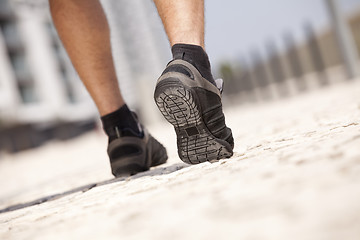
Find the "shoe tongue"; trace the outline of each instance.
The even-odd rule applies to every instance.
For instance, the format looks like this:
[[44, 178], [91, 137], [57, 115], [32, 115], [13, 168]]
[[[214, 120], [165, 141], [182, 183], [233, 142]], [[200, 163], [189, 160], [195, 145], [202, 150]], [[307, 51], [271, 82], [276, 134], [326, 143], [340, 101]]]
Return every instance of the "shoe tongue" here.
[[223, 79], [219, 78], [220, 79], [215, 79], [216, 86], [219, 90], [221, 94], [223, 91], [224, 82]]

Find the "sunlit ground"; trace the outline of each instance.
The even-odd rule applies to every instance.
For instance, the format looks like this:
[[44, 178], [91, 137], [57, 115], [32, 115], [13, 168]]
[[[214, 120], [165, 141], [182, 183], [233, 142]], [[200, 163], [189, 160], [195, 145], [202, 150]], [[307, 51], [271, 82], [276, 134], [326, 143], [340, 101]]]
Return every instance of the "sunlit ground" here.
[[[227, 123], [232, 128], [236, 141], [234, 157], [213, 164], [207, 163], [191, 166], [182, 163], [177, 157], [175, 135], [170, 125], [165, 122], [149, 127], [150, 132], [168, 148], [169, 160], [167, 164], [130, 178], [112, 179], [106, 153], [106, 137], [100, 132], [93, 132], [67, 142], [52, 142], [40, 148], [13, 155], [3, 155], [0, 164], [0, 210], [21, 203], [20, 209], [0, 214], [0, 239], [117, 239], [127, 237], [133, 239], [325, 239], [357, 239], [360, 234], [360, 85], [360, 80], [335, 85], [291, 98], [260, 104], [226, 108]], [[31, 201], [41, 198], [45, 203], [33, 205]]]

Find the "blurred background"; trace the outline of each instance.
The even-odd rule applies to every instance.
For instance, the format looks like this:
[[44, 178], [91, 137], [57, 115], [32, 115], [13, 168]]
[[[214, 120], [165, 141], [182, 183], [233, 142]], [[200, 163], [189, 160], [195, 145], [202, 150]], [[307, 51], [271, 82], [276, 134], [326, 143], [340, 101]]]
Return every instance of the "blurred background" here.
[[[224, 99], [225, 107], [243, 104], [257, 104], [295, 96], [299, 94], [345, 81], [352, 81], [359, 73], [360, 29], [360, 0], [286, 0], [268, 1], [264, 0], [246, 1], [225, 0], [227, 1], [206, 1], [206, 48], [211, 60], [215, 77], [223, 78], [225, 82]], [[68, 140], [99, 127], [97, 110], [72, 66], [52, 23], [47, 1], [43, 0], [0, 0], [0, 153], [14, 153], [40, 146], [51, 140]], [[124, 97], [130, 107], [138, 112], [142, 121], [149, 125], [161, 119], [152, 98], [155, 81], [171, 57], [170, 50], [162, 25], [152, 1], [103, 0], [103, 5], [109, 20], [112, 33], [113, 54], [117, 73]]]

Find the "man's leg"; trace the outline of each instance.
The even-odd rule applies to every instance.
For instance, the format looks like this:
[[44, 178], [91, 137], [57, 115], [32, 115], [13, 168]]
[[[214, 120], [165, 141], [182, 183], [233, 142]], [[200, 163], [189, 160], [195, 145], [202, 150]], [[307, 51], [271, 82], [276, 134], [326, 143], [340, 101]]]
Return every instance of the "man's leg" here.
[[154, 0], [168, 37], [171, 45], [172, 46], [176, 44], [181, 43], [196, 45], [200, 46], [204, 48], [204, 0]]
[[61, 39], [71, 59], [74, 66], [93, 99], [101, 115], [105, 115], [118, 109], [125, 103], [120, 93], [111, 53], [110, 38], [110, 33], [106, 17], [98, 0], [87, 0], [50, 0], [50, 7], [54, 23]]
[[[113, 174], [117, 176], [124, 173], [134, 173], [146, 170], [151, 166], [157, 165], [165, 162], [167, 157], [165, 149], [145, 131], [140, 127], [135, 116], [130, 111], [124, 102], [120, 92], [116, 75], [111, 51], [110, 36], [110, 32], [107, 20], [99, 0], [50, 0], [50, 8], [55, 26], [76, 70], [94, 101], [100, 113], [105, 131], [109, 137], [109, 147], [108, 151], [111, 163]], [[145, 154], [145, 152], [157, 151], [158, 153], [152, 156]]]
[[194, 164], [231, 157], [233, 153], [234, 143], [231, 130], [226, 127], [221, 101], [222, 81], [215, 81], [211, 73], [211, 69], [209, 60], [204, 48], [204, 0], [154, 0], [166, 31], [172, 48], [173, 60], [169, 63], [159, 79], [157, 83], [154, 95], [155, 101], [164, 117], [174, 126], [177, 135], [178, 151], [179, 157], [186, 163]]

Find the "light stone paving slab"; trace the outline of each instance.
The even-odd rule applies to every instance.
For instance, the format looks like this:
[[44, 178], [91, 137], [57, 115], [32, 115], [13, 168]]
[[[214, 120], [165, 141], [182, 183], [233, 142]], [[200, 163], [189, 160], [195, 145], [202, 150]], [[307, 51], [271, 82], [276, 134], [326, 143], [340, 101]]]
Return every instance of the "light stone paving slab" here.
[[[296, 97], [257, 105], [250, 105], [226, 109], [227, 123], [232, 128], [236, 140], [235, 157], [212, 164], [208, 163], [191, 166], [181, 163], [177, 156], [175, 136], [170, 125], [166, 123], [149, 127], [151, 133], [167, 147], [170, 159], [167, 164], [129, 178], [113, 179], [107, 162], [105, 137], [100, 131], [91, 133], [67, 142], [54, 142], [40, 148], [15, 155], [5, 155], [0, 162], [0, 210], [16, 204], [25, 203], [20, 209], [0, 214], [0, 239], [222, 239], [329, 239], [360, 239], [360, 80], [338, 84]], [[32, 201], [37, 199], [43, 203], [25, 207]]]

